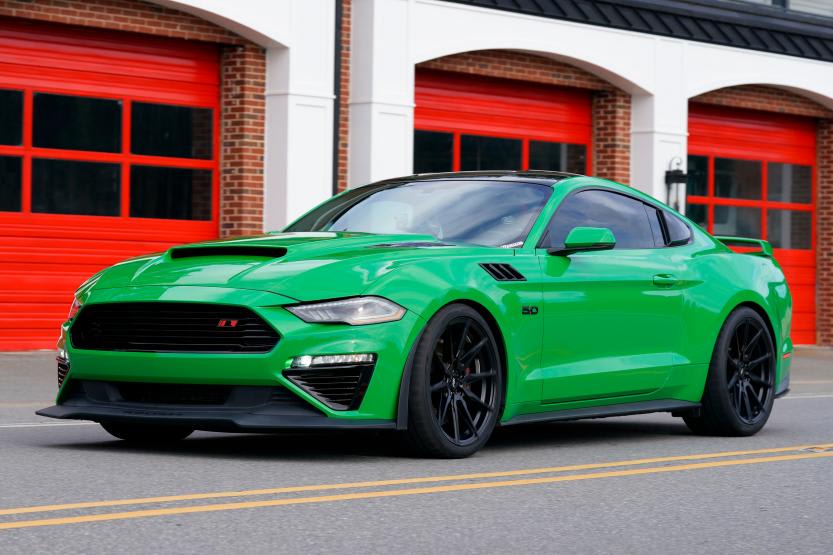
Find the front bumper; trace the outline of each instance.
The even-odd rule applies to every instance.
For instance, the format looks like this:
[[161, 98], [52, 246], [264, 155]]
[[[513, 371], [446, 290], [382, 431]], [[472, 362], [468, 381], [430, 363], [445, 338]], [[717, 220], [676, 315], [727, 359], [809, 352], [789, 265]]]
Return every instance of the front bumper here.
[[280, 387], [256, 386], [233, 386], [226, 402], [214, 405], [158, 404], [148, 404], [128, 402], [121, 398], [115, 383], [83, 380], [75, 380], [62, 403], [37, 411], [38, 415], [62, 419], [77, 419], [108, 423], [127, 423], [178, 426], [207, 431], [228, 432], [264, 432], [291, 429], [338, 429], [351, 428], [374, 429], [390, 429], [396, 427], [392, 420], [349, 419], [330, 418], [307, 403]]
[[[423, 321], [409, 310], [400, 321], [362, 326], [307, 324], [282, 307], [295, 301], [273, 293], [214, 287], [182, 286], [174, 287], [149, 286], [93, 291], [85, 303], [148, 301], [199, 302], [247, 306], [278, 331], [281, 337], [274, 349], [264, 354], [224, 353], [218, 354], [120, 352], [76, 349], [71, 343], [68, 333], [70, 322], [63, 325], [64, 350], [70, 369], [58, 394], [56, 405], [38, 412], [45, 416], [95, 420], [166, 421], [202, 429], [268, 429], [304, 427], [385, 427], [395, 421], [400, 383], [408, 354], [422, 327]], [[235, 414], [209, 407], [170, 408], [153, 405], [141, 407], [125, 405], [119, 401], [102, 402], [78, 397], [77, 382], [132, 382], [170, 384], [217, 384], [241, 387], [282, 387], [315, 410], [318, 414], [298, 417], [264, 408], [239, 411]], [[376, 353], [376, 364], [360, 405], [352, 410], [334, 410], [284, 375], [292, 359], [304, 355], [324, 355], [346, 353]]]

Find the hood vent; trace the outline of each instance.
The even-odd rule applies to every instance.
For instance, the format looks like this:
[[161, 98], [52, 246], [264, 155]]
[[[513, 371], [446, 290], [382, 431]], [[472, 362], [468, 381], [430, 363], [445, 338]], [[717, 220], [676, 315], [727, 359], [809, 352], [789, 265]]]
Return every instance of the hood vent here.
[[239, 256], [275, 259], [286, 255], [286, 249], [279, 247], [259, 246], [231, 245], [229, 246], [184, 247], [175, 248], [170, 251], [170, 257], [174, 259], [219, 256]]
[[511, 265], [504, 263], [482, 263], [479, 265], [497, 281], [526, 281], [526, 278]]

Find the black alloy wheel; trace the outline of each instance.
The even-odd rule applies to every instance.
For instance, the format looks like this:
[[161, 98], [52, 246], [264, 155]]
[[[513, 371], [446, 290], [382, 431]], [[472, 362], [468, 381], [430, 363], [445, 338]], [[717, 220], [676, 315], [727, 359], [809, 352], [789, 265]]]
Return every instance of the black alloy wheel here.
[[771, 413], [775, 398], [776, 350], [771, 333], [766, 323], [759, 313], [748, 307], [742, 306], [733, 311], [726, 320], [718, 337], [710, 365], [699, 415], [684, 415], [684, 421], [692, 431], [699, 434], [733, 436], [744, 436], [756, 434], [766, 423]]
[[488, 439], [497, 423], [502, 397], [501, 359], [496, 340], [487, 323], [477, 311], [465, 305], [450, 305], [438, 313], [429, 323], [420, 340], [412, 370], [409, 409], [409, 435], [413, 446], [423, 454], [445, 457], [462, 457], [475, 453]]
[[769, 334], [757, 319], [745, 318], [736, 328], [729, 345], [727, 376], [727, 385], [730, 401], [738, 418], [746, 424], [753, 425], [762, 418], [766, 418], [769, 398], [773, 395], [774, 383], [774, 373], [773, 354], [764, 336]]

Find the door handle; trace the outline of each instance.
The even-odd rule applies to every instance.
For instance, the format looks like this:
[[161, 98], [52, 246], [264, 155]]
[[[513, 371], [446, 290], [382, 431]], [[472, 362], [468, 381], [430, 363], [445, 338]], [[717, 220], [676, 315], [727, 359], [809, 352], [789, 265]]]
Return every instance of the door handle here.
[[671, 274], [658, 274], [653, 276], [653, 284], [658, 287], [669, 287], [673, 286], [677, 284], [679, 280]]

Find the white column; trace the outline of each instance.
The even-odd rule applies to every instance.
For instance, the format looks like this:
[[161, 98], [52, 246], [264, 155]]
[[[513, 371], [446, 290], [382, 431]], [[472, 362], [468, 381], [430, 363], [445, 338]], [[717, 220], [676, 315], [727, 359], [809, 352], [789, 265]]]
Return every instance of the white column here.
[[349, 174], [348, 181], [351, 187], [378, 180], [412, 173], [414, 86], [414, 67], [410, 56], [408, 22], [410, 4], [409, 0], [355, 0], [352, 9], [352, 28], [350, 98]]
[[[665, 174], [674, 159], [679, 158], [682, 163], [681, 169], [686, 170], [687, 146], [687, 112], [688, 100], [685, 93], [684, 70], [685, 47], [678, 41], [670, 41], [657, 38], [653, 64], [656, 72], [654, 94], [633, 94], [632, 101], [631, 143], [631, 185], [653, 196], [663, 202], [668, 202]], [[679, 186], [679, 190], [684, 195], [684, 186]]]
[[334, 73], [334, 27], [335, 21], [334, 2], [327, 0], [293, 0], [291, 8], [291, 34], [288, 46], [267, 49], [266, 111], [266, 143], [264, 209], [264, 227], [266, 231], [279, 229], [332, 194]]

